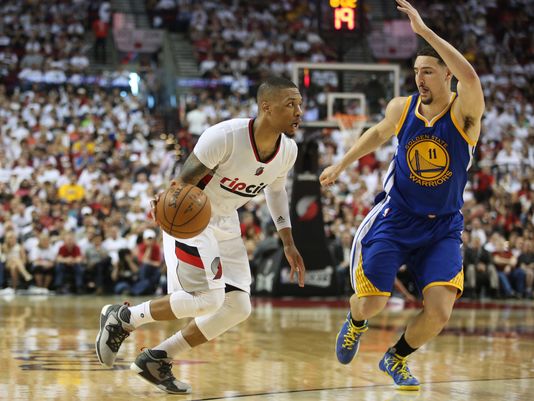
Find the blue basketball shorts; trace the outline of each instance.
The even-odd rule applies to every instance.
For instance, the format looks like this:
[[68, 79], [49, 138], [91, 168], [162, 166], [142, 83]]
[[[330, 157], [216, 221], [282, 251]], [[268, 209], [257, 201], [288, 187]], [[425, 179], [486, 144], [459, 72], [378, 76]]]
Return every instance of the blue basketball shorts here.
[[463, 216], [460, 212], [449, 215], [437, 217], [419, 216], [409, 214], [393, 206], [387, 196], [371, 210], [359, 227], [355, 236], [351, 252], [351, 283], [358, 297], [378, 295], [390, 297], [398, 269], [405, 264], [412, 273], [421, 293], [433, 286], [450, 286], [458, 289], [458, 298], [463, 290], [463, 276], [461, 247], [462, 243], [461, 236], [463, 228]]

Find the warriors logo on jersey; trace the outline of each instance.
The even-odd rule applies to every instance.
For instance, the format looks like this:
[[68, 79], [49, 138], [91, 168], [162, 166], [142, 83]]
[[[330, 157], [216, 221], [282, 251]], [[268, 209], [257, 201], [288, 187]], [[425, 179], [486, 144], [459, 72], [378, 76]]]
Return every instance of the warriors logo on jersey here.
[[422, 135], [415, 138], [406, 145], [406, 153], [407, 163], [411, 173], [409, 178], [417, 184], [424, 186], [434, 186], [441, 185], [453, 175], [449, 168], [450, 158], [447, 149], [447, 143], [436, 137], [428, 135]]

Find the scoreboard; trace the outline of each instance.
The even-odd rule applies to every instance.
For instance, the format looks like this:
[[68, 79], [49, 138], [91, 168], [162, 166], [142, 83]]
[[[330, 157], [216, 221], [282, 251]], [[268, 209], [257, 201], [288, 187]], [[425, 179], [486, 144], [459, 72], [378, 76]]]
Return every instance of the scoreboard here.
[[357, 34], [362, 31], [363, 11], [362, 4], [364, 0], [319, 0], [319, 28], [322, 33], [331, 34]]
[[329, 0], [329, 6], [333, 9], [334, 13], [334, 29], [337, 31], [341, 30], [345, 28], [349, 31], [355, 30], [356, 24], [357, 0]]

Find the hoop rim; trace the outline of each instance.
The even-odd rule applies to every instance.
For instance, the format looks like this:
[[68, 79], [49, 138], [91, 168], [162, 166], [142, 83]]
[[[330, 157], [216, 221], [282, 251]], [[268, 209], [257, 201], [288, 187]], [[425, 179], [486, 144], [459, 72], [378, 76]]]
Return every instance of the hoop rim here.
[[337, 122], [340, 129], [347, 130], [359, 129], [358, 125], [363, 125], [368, 119], [367, 115], [359, 114], [354, 114], [336, 113], [333, 117]]

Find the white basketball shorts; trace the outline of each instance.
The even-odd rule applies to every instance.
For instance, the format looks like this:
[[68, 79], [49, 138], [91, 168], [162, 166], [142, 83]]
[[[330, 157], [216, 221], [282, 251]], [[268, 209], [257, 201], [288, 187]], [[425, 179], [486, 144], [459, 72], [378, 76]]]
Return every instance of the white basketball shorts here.
[[163, 231], [163, 243], [164, 255], [167, 268], [168, 293], [183, 290], [187, 292], [204, 291], [210, 289], [223, 288], [228, 284], [250, 293], [251, 275], [247, 252], [241, 237], [239, 220], [236, 212], [235, 216], [212, 216], [209, 224], [205, 230], [197, 236], [189, 239], [176, 239]]

